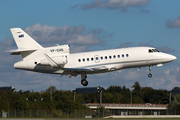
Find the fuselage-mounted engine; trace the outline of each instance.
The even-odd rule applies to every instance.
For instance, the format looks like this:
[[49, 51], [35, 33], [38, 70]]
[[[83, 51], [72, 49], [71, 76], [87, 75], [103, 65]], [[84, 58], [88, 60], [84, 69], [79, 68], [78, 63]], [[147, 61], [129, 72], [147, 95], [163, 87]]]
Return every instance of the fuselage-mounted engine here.
[[69, 49], [69, 45], [60, 45], [62, 46], [57, 46], [53, 47], [45, 48], [45, 59], [40, 60], [40, 65], [45, 66], [51, 66], [53, 67], [53, 65], [51, 64], [55, 64], [59, 67], [64, 67], [64, 65], [68, 62], [67, 55], [69, 55], [70, 51]]
[[40, 61], [40, 65], [47, 66], [52, 66], [51, 62], [55, 64], [57, 64], [57, 66], [62, 67], [68, 62], [67, 57], [66, 55], [57, 55], [59, 56], [54, 56], [49, 59], [51, 60], [45, 59], [44, 59]]

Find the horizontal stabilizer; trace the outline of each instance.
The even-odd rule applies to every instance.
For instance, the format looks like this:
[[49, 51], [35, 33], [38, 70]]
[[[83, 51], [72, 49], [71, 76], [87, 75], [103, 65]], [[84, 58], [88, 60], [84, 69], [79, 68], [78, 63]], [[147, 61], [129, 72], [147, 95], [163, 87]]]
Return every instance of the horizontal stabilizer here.
[[30, 49], [18, 49], [7, 51], [5, 52], [11, 52], [11, 55], [19, 55], [21, 51], [22, 52], [35, 51], [37, 50], [37, 48], [34, 48]]

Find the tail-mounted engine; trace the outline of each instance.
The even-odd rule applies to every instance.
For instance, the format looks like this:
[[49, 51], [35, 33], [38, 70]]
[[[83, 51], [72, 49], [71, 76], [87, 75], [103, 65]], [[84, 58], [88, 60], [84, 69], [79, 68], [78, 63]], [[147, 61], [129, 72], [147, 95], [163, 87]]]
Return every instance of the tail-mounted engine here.
[[40, 60], [40, 63], [38, 64], [45, 66], [49, 66], [49, 65], [53, 67], [58, 67], [56, 66], [61, 67], [62, 67], [68, 62], [67, 57], [67, 56], [70, 52], [70, 50], [69, 45], [60, 45], [62, 46], [57, 46], [46, 48], [45, 49], [45, 59]]
[[[46, 59], [44, 59], [40, 61], [40, 65], [48, 66], [51, 65], [52, 66], [52, 63], [57, 64], [58, 66], [63, 67], [69, 61], [67, 60], [67, 56], [66, 55], [58, 55], [58, 56], [50, 57], [48, 55], [49, 59], [46, 58]], [[49, 60], [50, 59], [50, 60]]]

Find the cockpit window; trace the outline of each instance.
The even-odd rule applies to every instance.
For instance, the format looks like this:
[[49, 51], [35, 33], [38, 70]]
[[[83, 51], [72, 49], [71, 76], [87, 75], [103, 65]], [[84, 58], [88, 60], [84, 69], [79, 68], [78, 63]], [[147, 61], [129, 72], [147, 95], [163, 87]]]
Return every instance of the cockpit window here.
[[159, 50], [155, 49], [157, 52], [161, 52]]
[[151, 49], [154, 51], [152, 52], [156, 52], [155, 49]]
[[159, 50], [155, 49], [149, 49], [149, 53], [157, 52], [161, 52]]
[[152, 53], [153, 52], [150, 48], [149, 51], [149, 53]]

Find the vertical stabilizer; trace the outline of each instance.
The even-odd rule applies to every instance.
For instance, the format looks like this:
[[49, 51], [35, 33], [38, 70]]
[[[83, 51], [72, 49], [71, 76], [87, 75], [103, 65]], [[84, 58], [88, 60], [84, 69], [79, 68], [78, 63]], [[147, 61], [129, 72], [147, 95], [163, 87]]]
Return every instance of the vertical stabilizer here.
[[11, 29], [10, 29], [15, 41], [17, 45], [18, 49], [27, 49], [38, 48], [36, 49], [40, 48], [44, 48], [39, 44], [32, 38], [27, 34], [20, 28], [13, 28]]

